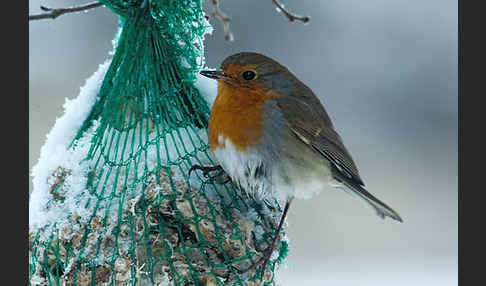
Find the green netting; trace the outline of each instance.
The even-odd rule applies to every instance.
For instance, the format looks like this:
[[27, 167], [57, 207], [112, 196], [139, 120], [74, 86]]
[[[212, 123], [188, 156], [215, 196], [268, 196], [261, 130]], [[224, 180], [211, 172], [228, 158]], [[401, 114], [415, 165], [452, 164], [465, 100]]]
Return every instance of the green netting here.
[[[97, 95], [95, 103], [68, 149], [75, 155], [85, 152], [78, 163], [80, 170], [60, 165], [46, 178], [49, 200], [44, 209], [46, 213], [62, 209], [70, 209], [60, 219], [31, 230], [29, 238], [29, 285], [273, 285], [275, 268], [287, 254], [287, 243], [282, 233], [276, 248], [278, 255], [273, 255], [262, 282], [258, 268], [245, 272], [248, 267], [262, 256], [263, 250], [275, 233], [281, 211], [277, 201], [272, 205], [247, 196], [230, 182], [226, 184], [214, 183], [195, 171], [188, 176], [188, 169], [195, 164], [214, 166], [207, 141], [208, 104], [194, 86], [195, 76], [202, 63], [202, 41], [208, 27], [199, 0], [191, 1], [136, 0], [126, 1], [100, 1], [120, 16], [120, 31], [116, 38], [115, 52]], [[74, 192], [78, 184], [84, 187]]]

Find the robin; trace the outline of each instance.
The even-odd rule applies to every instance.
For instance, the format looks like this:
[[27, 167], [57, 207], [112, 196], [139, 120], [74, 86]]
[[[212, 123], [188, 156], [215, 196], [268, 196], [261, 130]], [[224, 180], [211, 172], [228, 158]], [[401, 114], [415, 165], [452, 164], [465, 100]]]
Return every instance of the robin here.
[[367, 191], [351, 156], [321, 103], [312, 90], [299, 80], [285, 67], [269, 57], [256, 53], [244, 52], [231, 55], [225, 59], [218, 70], [202, 70], [201, 75], [217, 80], [217, 96], [213, 104], [209, 121], [209, 145], [220, 165], [211, 167], [193, 166], [190, 170], [201, 169], [206, 175], [212, 171], [219, 170], [227, 175], [246, 192], [263, 198], [276, 196], [285, 200], [285, 206], [278, 228], [277, 235], [268, 248], [264, 252], [262, 272], [264, 271], [293, 198], [309, 198], [329, 185], [342, 188], [358, 196], [373, 207], [378, 215], [383, 218], [388, 217], [403, 222], [398, 213]]

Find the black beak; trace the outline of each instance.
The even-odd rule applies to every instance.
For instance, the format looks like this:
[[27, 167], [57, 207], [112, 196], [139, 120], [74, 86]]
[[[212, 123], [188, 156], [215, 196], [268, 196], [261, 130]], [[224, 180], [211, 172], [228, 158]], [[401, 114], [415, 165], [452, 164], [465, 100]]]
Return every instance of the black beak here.
[[218, 80], [227, 76], [223, 71], [217, 70], [203, 70], [199, 72], [201, 73], [200, 74], [209, 78], [215, 79]]

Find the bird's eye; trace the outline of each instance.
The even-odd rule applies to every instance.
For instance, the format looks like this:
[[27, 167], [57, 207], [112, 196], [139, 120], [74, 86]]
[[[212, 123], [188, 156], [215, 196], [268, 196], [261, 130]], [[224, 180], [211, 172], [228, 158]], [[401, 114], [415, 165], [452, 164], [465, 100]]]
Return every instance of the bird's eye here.
[[244, 71], [242, 75], [245, 80], [250, 80], [254, 79], [256, 75], [255, 72], [251, 71]]

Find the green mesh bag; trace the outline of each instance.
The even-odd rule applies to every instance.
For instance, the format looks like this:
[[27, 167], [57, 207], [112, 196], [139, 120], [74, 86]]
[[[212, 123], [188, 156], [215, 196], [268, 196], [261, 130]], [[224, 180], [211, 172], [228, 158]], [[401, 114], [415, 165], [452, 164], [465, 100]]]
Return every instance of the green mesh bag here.
[[38, 163], [32, 170], [34, 188], [30, 198], [29, 217], [29, 285], [275, 285], [275, 271], [287, 254], [288, 244], [284, 233], [280, 233], [276, 247], [264, 274], [257, 267], [245, 272], [252, 264], [260, 259], [275, 233], [281, 213], [280, 204], [276, 201], [266, 203], [248, 196], [231, 183], [214, 182], [197, 172], [187, 173], [193, 165], [215, 165], [207, 141], [207, 129], [211, 100], [205, 95], [204, 84], [197, 88], [198, 72], [204, 65], [203, 50], [203, 37], [211, 28], [203, 13], [200, 0], [162, 1], [106, 0], [101, 2], [120, 16], [120, 27], [114, 41], [114, 53], [87, 82], [76, 99], [66, 101], [64, 114], [49, 133]]

